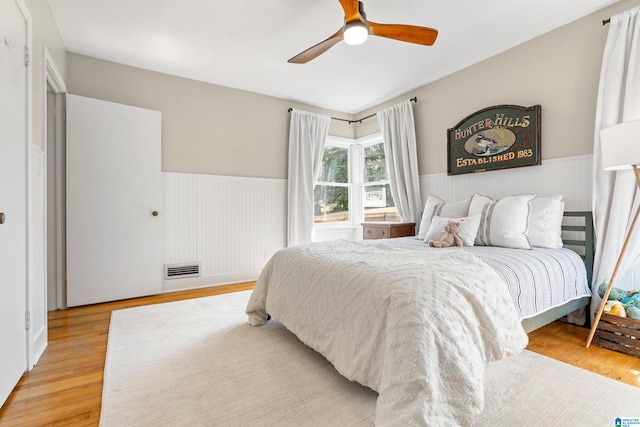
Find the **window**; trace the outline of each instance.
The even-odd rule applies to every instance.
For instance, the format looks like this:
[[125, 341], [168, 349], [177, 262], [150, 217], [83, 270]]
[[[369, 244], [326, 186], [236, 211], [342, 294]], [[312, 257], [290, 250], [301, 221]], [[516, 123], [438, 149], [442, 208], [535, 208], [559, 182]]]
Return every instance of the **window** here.
[[382, 141], [363, 146], [363, 198], [364, 222], [388, 221], [397, 222], [400, 220], [391, 194], [384, 149], [384, 143]]
[[346, 222], [350, 221], [350, 200], [349, 195], [351, 191], [351, 185], [349, 177], [350, 147], [337, 145], [328, 142], [325, 147], [322, 162], [322, 168], [314, 190], [314, 220], [316, 223], [321, 222]]
[[357, 225], [364, 221], [400, 221], [391, 194], [383, 144], [380, 133], [357, 141], [329, 136], [323, 155], [321, 172], [314, 190], [314, 220], [316, 224], [321, 223]]

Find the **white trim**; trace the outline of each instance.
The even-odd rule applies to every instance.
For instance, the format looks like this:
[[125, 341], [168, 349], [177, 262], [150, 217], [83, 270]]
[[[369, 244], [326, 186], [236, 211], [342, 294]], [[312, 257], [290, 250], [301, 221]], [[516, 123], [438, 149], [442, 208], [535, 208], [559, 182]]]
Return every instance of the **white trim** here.
[[[67, 93], [67, 88], [59, 71], [46, 45], [44, 47], [44, 65], [45, 71], [43, 75], [45, 86], [48, 81], [54, 90], [55, 93]], [[45, 90], [46, 92], [46, 85]]]
[[548, 163], [563, 162], [575, 160], [592, 160], [593, 156], [593, 154], [584, 154], [586, 155], [581, 155], [562, 157], [559, 158], [545, 159], [542, 160], [542, 163]]
[[[55, 241], [47, 243], [47, 250], [53, 250], [55, 254], [55, 281], [53, 285], [55, 300], [55, 309], [67, 309], [66, 298], [66, 290], [65, 271], [66, 261], [65, 238], [66, 234], [65, 217], [65, 136], [66, 131], [65, 120], [65, 99], [67, 91], [66, 85], [46, 45], [43, 50], [43, 62], [44, 66], [43, 79], [43, 108], [42, 112], [43, 122], [43, 144], [45, 152], [46, 166], [48, 162], [49, 151], [54, 148], [55, 164], [54, 191], [55, 202], [54, 219], [48, 218], [45, 222], [45, 237], [48, 236], [48, 228], [51, 222], [55, 220]], [[47, 84], [51, 87], [55, 96], [55, 107], [56, 117], [54, 141], [48, 141], [48, 95]], [[48, 189], [49, 169], [45, 167], [46, 184]], [[50, 248], [50, 243], [55, 247]]]
[[[25, 133], [26, 139], [24, 148], [25, 152], [25, 181], [27, 185], [25, 190], [27, 195], [26, 200], [25, 212], [29, 215], [30, 209], [30, 202], [29, 202], [31, 182], [30, 176], [31, 152], [30, 148], [32, 144], [33, 126], [33, 108], [32, 101], [33, 85], [32, 34], [32, 17], [28, 8], [23, 0], [15, 0], [16, 5], [18, 6], [25, 20], [27, 28], [26, 40], [26, 44], [31, 60], [29, 64], [26, 68], [26, 98], [25, 102], [26, 110], [26, 128]], [[25, 306], [27, 310], [31, 310], [30, 287], [30, 266], [29, 262], [30, 256], [30, 244], [31, 232], [27, 215], [25, 239], [26, 239], [26, 250], [24, 256], [27, 261], [25, 275], [26, 279], [25, 286]], [[31, 344], [29, 331], [26, 332], [26, 353], [27, 357], [25, 361], [26, 371], [30, 371], [33, 366], [31, 354], [32, 342]]]
[[[593, 158], [593, 154], [587, 154], [585, 155], [581, 155], [564, 157], [548, 159], [544, 159], [541, 161], [541, 165], [547, 164], [551, 164], [570, 161], [576, 161], [585, 160], [589, 161]], [[420, 175], [421, 178], [426, 177], [433, 177], [448, 176], [447, 172], [441, 172], [437, 173], [426, 174]], [[510, 169], [501, 169], [496, 171], [508, 172], [509, 171], [517, 171], [521, 169], [515, 168]], [[458, 176], [473, 175], [475, 174], [464, 174], [462, 175], [457, 175]], [[530, 167], [534, 168], [537, 166], [532, 166]], [[456, 177], [456, 174], [451, 176]], [[475, 177], [480, 176], [476, 174]], [[492, 172], [491, 170], [486, 172]]]
[[348, 146], [352, 145], [356, 140], [351, 138], [341, 137], [332, 135], [328, 135], [327, 138], [327, 143], [331, 143], [331, 145], [339, 145], [347, 147]]
[[382, 133], [379, 131], [372, 134], [355, 139], [355, 143], [359, 144], [360, 145], [365, 145], [374, 144], [378, 142], [383, 142], [383, 138]]
[[[364, 169], [364, 148], [373, 145], [383, 142], [383, 136], [381, 132], [375, 132], [375, 133], [354, 139], [328, 135], [326, 143], [327, 146], [335, 146], [349, 148], [349, 184], [335, 184], [338, 186], [348, 186], [350, 190], [349, 198], [350, 202], [350, 220], [340, 222], [314, 223], [314, 239], [319, 241], [324, 240], [331, 239], [331, 236], [340, 236], [345, 230], [349, 228], [355, 239], [362, 235], [361, 228], [361, 223], [364, 222], [364, 205], [363, 201], [364, 187], [363, 177]], [[367, 183], [367, 185], [384, 185], [389, 183], [388, 179], [387, 181], [383, 181]], [[326, 184], [323, 182], [318, 182], [318, 184]], [[342, 238], [349, 238], [342, 235]]]
[[[332, 240], [358, 240], [358, 235], [362, 235], [361, 231], [362, 227], [356, 227], [349, 225], [344, 225], [342, 226], [326, 227], [320, 228], [315, 230], [314, 235], [314, 242], [318, 242]], [[360, 228], [360, 234], [357, 233]]]
[[286, 182], [288, 179], [276, 178], [251, 177], [241, 176], [221, 175], [197, 173], [171, 172], [162, 171], [162, 175], [184, 176], [188, 176], [199, 177], [197, 176], [221, 179], [239, 180], [268, 181], [275, 181]]
[[350, 172], [350, 179], [352, 187], [351, 202], [351, 206], [352, 210], [351, 215], [351, 227], [359, 226], [364, 220], [363, 193], [364, 154], [364, 146], [354, 141], [351, 147]]
[[249, 282], [257, 280], [260, 274], [261, 270], [255, 270], [251, 271], [220, 274], [205, 276], [190, 278], [167, 280], [162, 280], [162, 293], [167, 293], [179, 291], [232, 284]]
[[44, 150], [40, 147], [35, 144], [31, 144], [30, 147], [33, 151], [34, 149], [38, 155], [44, 155]]
[[321, 181], [317, 181], [315, 185], [324, 185], [340, 187], [345, 187], [348, 189], [349, 207], [349, 220], [347, 221], [314, 223], [313, 228], [314, 242], [316, 239], [315, 232], [322, 229], [340, 227], [349, 227], [353, 225], [355, 220], [354, 215], [354, 200], [353, 198], [355, 193], [353, 184], [354, 174], [354, 168], [355, 160], [354, 152], [355, 140], [347, 138], [328, 135], [326, 140], [325, 149], [328, 147], [337, 147], [347, 149], [348, 157], [348, 183], [338, 183]]
[[[47, 300], [46, 294], [46, 180], [45, 151], [40, 147], [32, 143], [30, 147], [29, 192], [29, 206], [27, 227], [30, 231], [29, 252], [28, 307], [30, 322], [30, 326], [27, 332], [27, 336], [29, 353], [27, 354], [28, 370], [33, 368], [44, 352], [48, 344]], [[42, 230], [38, 231], [38, 223], [42, 223]], [[35, 171], [32, 167], [35, 160], [37, 164]], [[41, 188], [35, 190], [36, 185]]]
[[[361, 151], [359, 168], [361, 169], [359, 177], [361, 181], [357, 183], [357, 187], [354, 183], [354, 188], [356, 188], [360, 196], [360, 214], [361, 216], [360, 221], [354, 223], [354, 226], [359, 227], [360, 231], [356, 231], [361, 235], [361, 225], [365, 220], [365, 209], [364, 202], [365, 188], [369, 186], [385, 186], [390, 185], [390, 181], [387, 170], [387, 180], [378, 181], [364, 182], [364, 165], [365, 155], [364, 150], [368, 147], [379, 144], [385, 145], [382, 132], [377, 132], [357, 139], [356, 142]], [[388, 196], [393, 197], [390, 193]]]

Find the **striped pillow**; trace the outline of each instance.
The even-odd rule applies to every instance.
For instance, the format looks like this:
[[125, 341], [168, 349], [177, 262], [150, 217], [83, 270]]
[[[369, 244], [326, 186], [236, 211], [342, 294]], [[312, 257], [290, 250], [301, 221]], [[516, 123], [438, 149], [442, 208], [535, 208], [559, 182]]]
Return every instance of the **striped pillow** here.
[[530, 202], [536, 194], [513, 196], [508, 196], [498, 200], [494, 200], [487, 196], [481, 195], [476, 193], [472, 198], [469, 208], [468, 216], [481, 214], [480, 224], [475, 242], [476, 245], [493, 246], [521, 249], [532, 249], [527, 237], [528, 225], [530, 213]]

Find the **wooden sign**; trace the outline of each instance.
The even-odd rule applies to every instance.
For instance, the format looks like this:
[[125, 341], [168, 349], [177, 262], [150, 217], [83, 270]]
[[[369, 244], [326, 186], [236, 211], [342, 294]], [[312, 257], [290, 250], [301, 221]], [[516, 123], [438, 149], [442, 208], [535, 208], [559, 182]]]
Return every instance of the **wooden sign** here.
[[526, 166], [537, 165], [541, 164], [540, 141], [540, 114], [541, 106], [524, 107], [513, 105], [498, 105], [480, 110], [470, 115], [448, 130], [447, 144], [448, 164], [448, 174], [450, 175]]

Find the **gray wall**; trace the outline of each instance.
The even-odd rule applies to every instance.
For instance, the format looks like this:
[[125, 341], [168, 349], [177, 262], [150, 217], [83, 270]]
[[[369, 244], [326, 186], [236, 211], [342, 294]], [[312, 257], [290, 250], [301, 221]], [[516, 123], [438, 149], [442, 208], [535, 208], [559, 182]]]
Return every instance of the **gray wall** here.
[[24, 0], [31, 14], [32, 20], [32, 50], [31, 54], [32, 72], [32, 105], [33, 109], [32, 140], [34, 144], [43, 147], [44, 135], [44, 100], [46, 89], [44, 79], [44, 51], [46, 47], [63, 79], [66, 83], [67, 78], [66, 71], [66, 52], [56, 24], [47, 1], [41, 0]]
[[[292, 107], [348, 119], [353, 117], [347, 114], [326, 110], [254, 93], [177, 77], [69, 53], [67, 59], [69, 93], [162, 111], [162, 170], [166, 172], [196, 173], [217, 175], [274, 178], [286, 178], [287, 170], [289, 119], [288, 107]], [[330, 134], [352, 138], [356, 129], [344, 122], [332, 121]]]
[[[638, 0], [625, 0], [618, 3], [451, 75], [412, 91], [389, 102], [358, 114], [362, 117], [414, 96], [418, 96], [418, 103], [414, 104], [420, 175], [446, 172], [446, 140], [447, 130], [472, 113], [483, 108], [499, 104], [515, 104], [527, 106], [538, 104], [542, 106], [541, 150], [543, 159], [548, 159], [588, 154], [592, 154], [596, 101], [601, 63], [608, 27], [602, 25], [602, 20], [639, 4]], [[356, 130], [358, 138], [380, 130], [376, 119], [365, 120]]]

